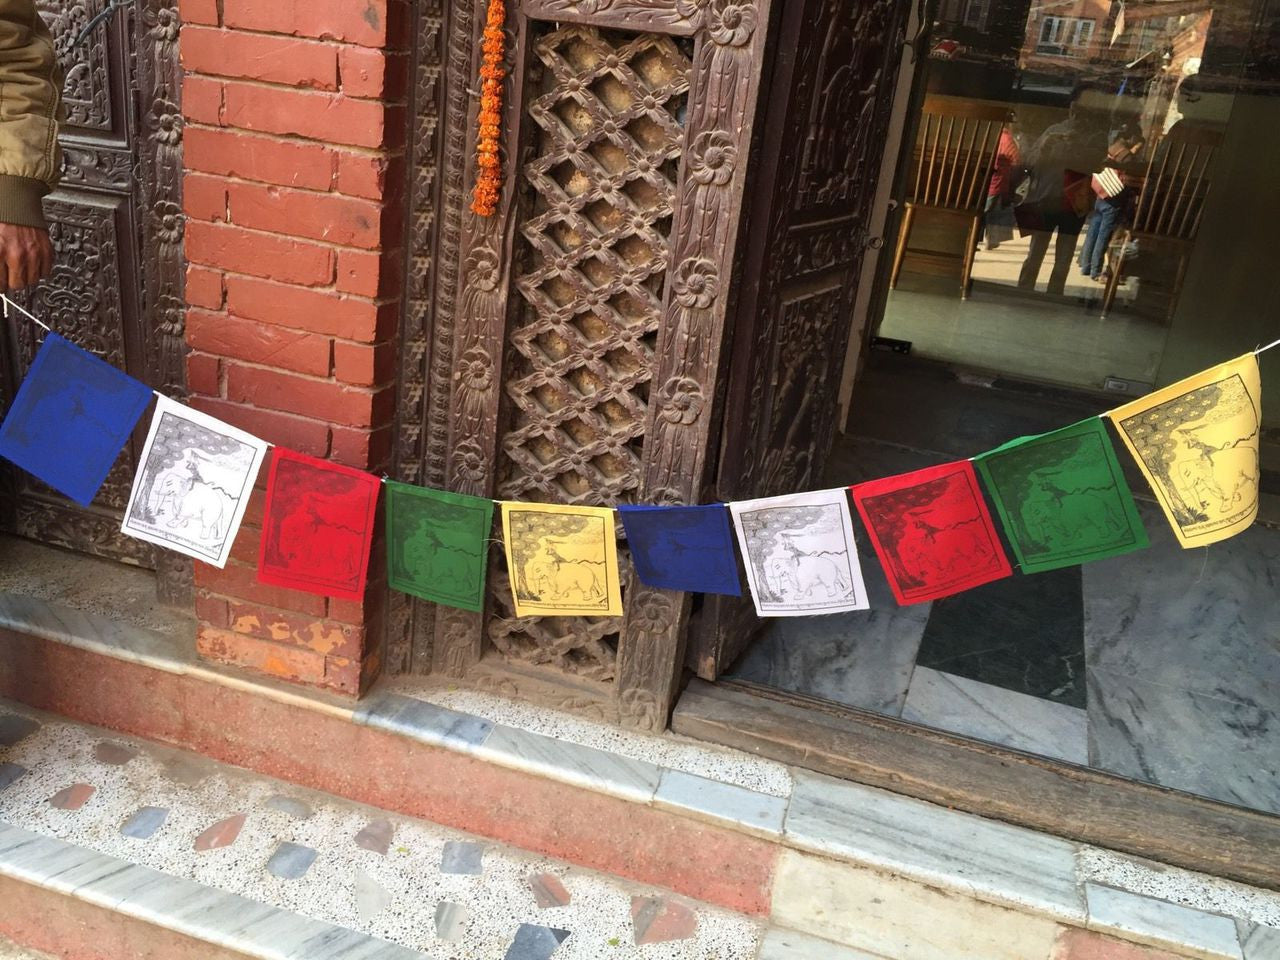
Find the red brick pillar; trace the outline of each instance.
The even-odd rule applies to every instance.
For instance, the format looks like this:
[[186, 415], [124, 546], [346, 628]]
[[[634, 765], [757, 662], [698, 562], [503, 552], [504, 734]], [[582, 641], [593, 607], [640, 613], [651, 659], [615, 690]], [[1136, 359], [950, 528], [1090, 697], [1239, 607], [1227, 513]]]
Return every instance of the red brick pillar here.
[[[186, 233], [188, 374], [192, 405], [270, 442], [379, 473], [389, 458], [394, 397], [395, 335], [400, 296], [401, 180], [407, 75], [408, 4], [400, 0], [181, 0]], [[198, 651], [207, 658], [356, 696], [379, 671], [384, 565], [377, 545], [365, 602], [353, 603], [259, 584], [254, 577], [263, 505], [258, 490], [225, 571], [196, 563]]]

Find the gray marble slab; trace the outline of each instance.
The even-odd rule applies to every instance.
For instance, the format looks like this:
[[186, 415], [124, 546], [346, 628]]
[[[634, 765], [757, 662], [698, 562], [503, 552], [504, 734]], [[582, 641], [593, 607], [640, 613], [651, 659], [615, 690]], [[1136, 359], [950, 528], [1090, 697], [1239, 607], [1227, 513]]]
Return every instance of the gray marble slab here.
[[475, 751], [481, 757], [502, 765], [535, 773], [564, 782], [613, 795], [648, 803], [656, 792], [662, 770], [657, 765], [645, 761], [632, 759], [602, 750], [499, 724], [495, 726], [487, 741]]
[[958, 890], [987, 902], [1018, 906], [1070, 922], [1082, 922], [1085, 915], [1083, 898], [1077, 887], [1073, 844], [1058, 838], [950, 810], [888, 792], [798, 770], [784, 830], [793, 845], [875, 867], [944, 889]]
[[1256, 703], [1220, 698], [1101, 669], [1088, 670], [1090, 759], [1093, 765], [1110, 772], [1271, 813], [1280, 813], [1280, 713]]
[[1237, 919], [1237, 932], [1244, 960], [1277, 960], [1280, 956], [1280, 929], [1256, 924]]
[[266, 867], [271, 874], [281, 879], [293, 880], [298, 879], [305, 875], [316, 858], [317, 852], [314, 848], [289, 842], [281, 842], [268, 861]]
[[916, 666], [902, 714], [903, 719], [1028, 752], [1083, 765], [1088, 763], [1087, 714], [1085, 710], [926, 667]]
[[504, 960], [547, 960], [570, 935], [568, 931], [534, 924], [522, 923], [518, 928], [512, 942], [504, 956]]
[[771, 928], [764, 934], [757, 960], [881, 960], [861, 951], [797, 932], [775, 928]]
[[355, 722], [384, 729], [427, 742], [469, 752], [485, 742], [494, 726], [490, 721], [398, 694], [385, 693], [373, 695], [358, 705], [354, 713]]
[[680, 771], [664, 770], [654, 798], [655, 803], [734, 823], [754, 832], [769, 835], [781, 835], [787, 803], [786, 799], [763, 794], [735, 785], [723, 783]]
[[144, 806], [136, 811], [120, 828], [120, 833], [125, 836], [136, 839], [149, 839], [164, 823], [168, 815], [168, 809], [152, 806]]
[[440, 868], [441, 872], [446, 874], [483, 875], [483, 862], [484, 844], [466, 841], [446, 841], [443, 846]]
[[0, 746], [11, 746], [33, 733], [42, 726], [39, 722], [27, 717], [16, 714], [7, 713], [0, 716]]
[[442, 901], [437, 904], [435, 915], [435, 924], [436, 936], [440, 939], [451, 942], [461, 941], [465, 935], [468, 916], [467, 908], [463, 904], [449, 901]]
[[1086, 882], [1085, 886], [1088, 909], [1088, 929], [1159, 946], [1170, 947], [1182, 954], [1202, 957], [1241, 960], [1242, 955], [1234, 921], [1228, 918], [1160, 900]]
[[27, 772], [27, 768], [21, 765], [8, 762], [0, 763], [0, 791], [6, 789], [23, 776]]

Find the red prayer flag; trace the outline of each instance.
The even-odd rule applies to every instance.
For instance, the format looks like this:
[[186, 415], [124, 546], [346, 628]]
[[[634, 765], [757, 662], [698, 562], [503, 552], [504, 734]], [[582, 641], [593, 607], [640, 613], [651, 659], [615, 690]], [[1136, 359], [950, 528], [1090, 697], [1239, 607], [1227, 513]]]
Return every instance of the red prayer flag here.
[[1012, 571], [979, 488], [971, 462], [960, 461], [855, 485], [850, 489], [898, 603], [906, 605], [947, 596], [1011, 575]]
[[358, 602], [364, 595], [381, 480], [371, 474], [276, 447], [273, 454], [267, 485], [264, 524], [260, 547], [258, 578], [260, 582]]

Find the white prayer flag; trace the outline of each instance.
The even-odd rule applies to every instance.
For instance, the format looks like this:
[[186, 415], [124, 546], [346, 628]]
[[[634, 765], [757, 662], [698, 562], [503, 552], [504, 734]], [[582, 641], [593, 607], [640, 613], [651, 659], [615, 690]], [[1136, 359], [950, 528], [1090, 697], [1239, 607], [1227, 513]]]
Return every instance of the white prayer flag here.
[[853, 535], [847, 488], [728, 503], [746, 568], [749, 585], [758, 615], [771, 617], [801, 616], [869, 609], [869, 604]]
[[124, 534], [180, 552], [220, 568], [224, 568], [269, 444], [169, 398], [159, 397], [121, 528]]

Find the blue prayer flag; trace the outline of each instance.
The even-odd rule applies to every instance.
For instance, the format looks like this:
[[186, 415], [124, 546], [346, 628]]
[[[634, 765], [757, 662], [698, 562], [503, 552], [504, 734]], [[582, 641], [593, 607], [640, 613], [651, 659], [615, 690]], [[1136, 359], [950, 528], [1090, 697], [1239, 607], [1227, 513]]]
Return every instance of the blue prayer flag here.
[[0, 429], [0, 455], [83, 506], [88, 506], [105, 480], [137, 422], [151, 401], [152, 391], [147, 386], [54, 333], [48, 333]]
[[741, 596], [741, 591], [728, 512], [722, 504], [699, 506], [619, 506], [619, 510], [626, 533], [635, 570], [643, 584], [662, 589]]

